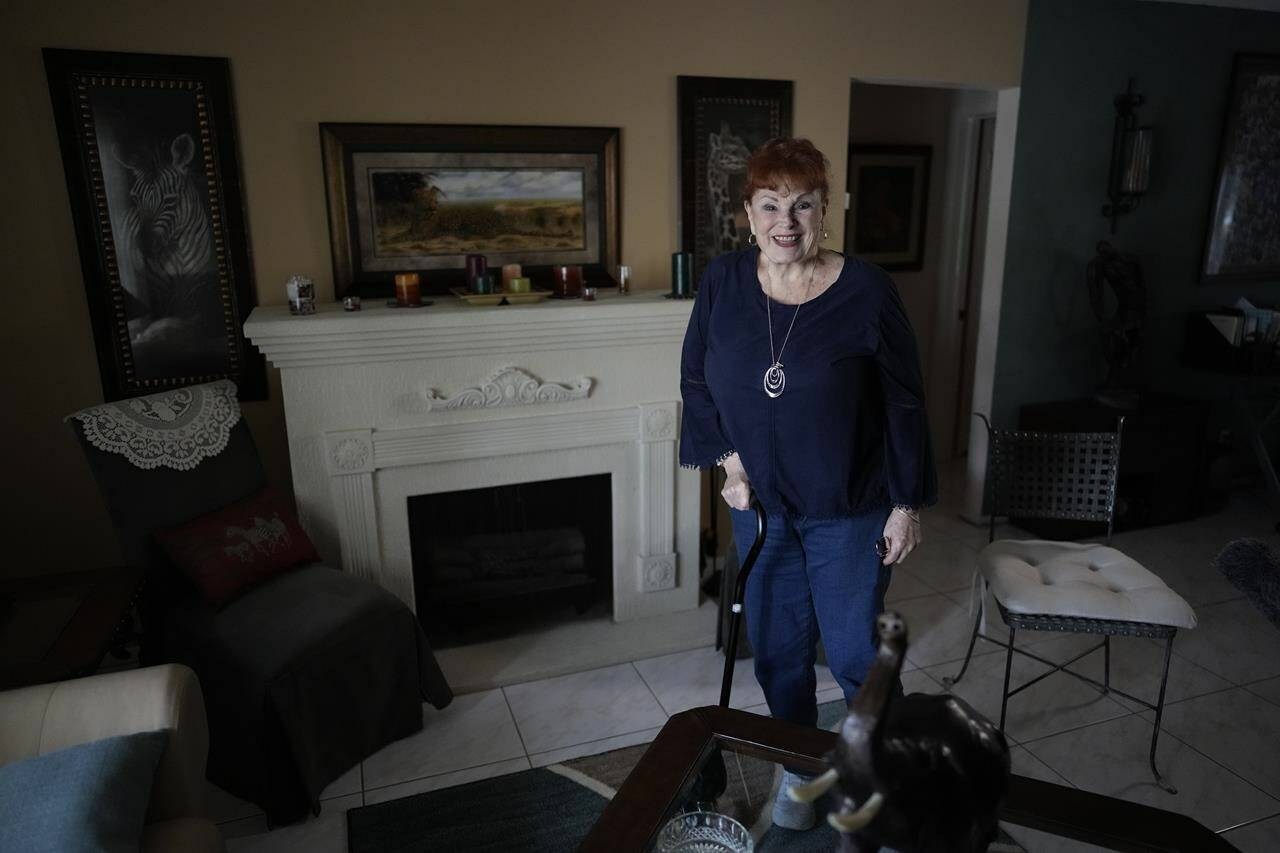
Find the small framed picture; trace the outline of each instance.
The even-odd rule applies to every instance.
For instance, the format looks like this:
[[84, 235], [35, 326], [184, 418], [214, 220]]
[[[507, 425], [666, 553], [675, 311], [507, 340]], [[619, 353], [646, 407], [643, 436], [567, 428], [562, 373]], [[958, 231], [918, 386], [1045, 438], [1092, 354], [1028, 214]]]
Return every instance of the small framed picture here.
[[849, 179], [850, 209], [846, 218], [845, 252], [891, 271], [922, 270], [924, 257], [931, 146], [885, 145], [854, 145], [849, 148]]
[[1238, 55], [1235, 60], [1219, 156], [1218, 171], [1202, 269], [1202, 281], [1209, 283], [1280, 279], [1280, 157], [1277, 142], [1280, 137], [1280, 55]]

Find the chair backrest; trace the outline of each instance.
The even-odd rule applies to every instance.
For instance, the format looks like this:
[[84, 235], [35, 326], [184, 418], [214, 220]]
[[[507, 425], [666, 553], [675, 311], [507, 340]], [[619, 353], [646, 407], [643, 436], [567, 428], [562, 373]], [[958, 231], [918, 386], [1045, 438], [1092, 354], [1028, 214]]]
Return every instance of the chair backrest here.
[[[156, 561], [157, 551], [152, 541], [152, 532], [178, 525], [233, 503], [261, 489], [266, 483], [266, 476], [247, 425], [236, 409], [237, 419], [230, 429], [225, 448], [186, 469], [161, 466], [142, 468], [122, 455], [96, 447], [86, 434], [85, 425], [72, 415], [68, 420], [98, 483], [121, 544], [126, 561], [150, 569]], [[162, 395], [152, 395], [139, 400], [152, 400]]]
[[991, 510], [989, 540], [995, 539], [995, 520], [998, 515], [1021, 518], [1052, 519], [1105, 523], [1108, 543], [1112, 533], [1124, 416], [1119, 417], [1115, 432], [1049, 432], [995, 429], [984, 415], [979, 413], [988, 431], [988, 491]]

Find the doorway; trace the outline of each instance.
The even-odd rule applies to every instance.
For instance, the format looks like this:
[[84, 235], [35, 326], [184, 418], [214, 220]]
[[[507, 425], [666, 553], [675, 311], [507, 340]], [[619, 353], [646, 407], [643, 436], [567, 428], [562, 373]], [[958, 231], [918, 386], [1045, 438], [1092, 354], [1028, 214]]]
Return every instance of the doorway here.
[[961, 306], [958, 316], [959, 329], [956, 362], [960, 367], [960, 380], [956, 385], [956, 400], [948, 459], [967, 455], [970, 429], [972, 425], [973, 391], [980, 299], [985, 268], [985, 246], [990, 207], [990, 197], [995, 125], [995, 115], [974, 116], [966, 123], [970, 144], [968, 148], [974, 152], [973, 162], [969, 164], [971, 178], [965, 184], [970, 190], [964, 205], [969, 210], [968, 223], [962, 225], [962, 249], [966, 255], [961, 293]]

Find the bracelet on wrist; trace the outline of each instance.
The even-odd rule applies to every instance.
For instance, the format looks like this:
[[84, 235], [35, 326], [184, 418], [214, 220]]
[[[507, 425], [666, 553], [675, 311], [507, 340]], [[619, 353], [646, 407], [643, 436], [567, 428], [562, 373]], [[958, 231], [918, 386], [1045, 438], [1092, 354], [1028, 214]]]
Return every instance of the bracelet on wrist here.
[[715, 464], [720, 467], [723, 467], [725, 462], [737, 454], [737, 450], [729, 450], [718, 457]]
[[914, 522], [919, 523], [920, 521], [919, 511], [913, 507], [906, 505], [893, 505], [892, 510], [900, 513], [906, 516]]

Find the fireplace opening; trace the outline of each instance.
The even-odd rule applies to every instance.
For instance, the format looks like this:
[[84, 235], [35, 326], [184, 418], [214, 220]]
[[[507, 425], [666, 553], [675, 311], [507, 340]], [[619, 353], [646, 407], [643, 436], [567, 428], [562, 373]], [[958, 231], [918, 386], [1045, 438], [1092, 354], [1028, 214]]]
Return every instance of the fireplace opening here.
[[603, 474], [409, 497], [408, 502], [409, 528], [417, 614], [433, 646], [444, 647], [532, 630], [550, 622], [607, 616], [612, 598], [612, 535], [610, 475]]

